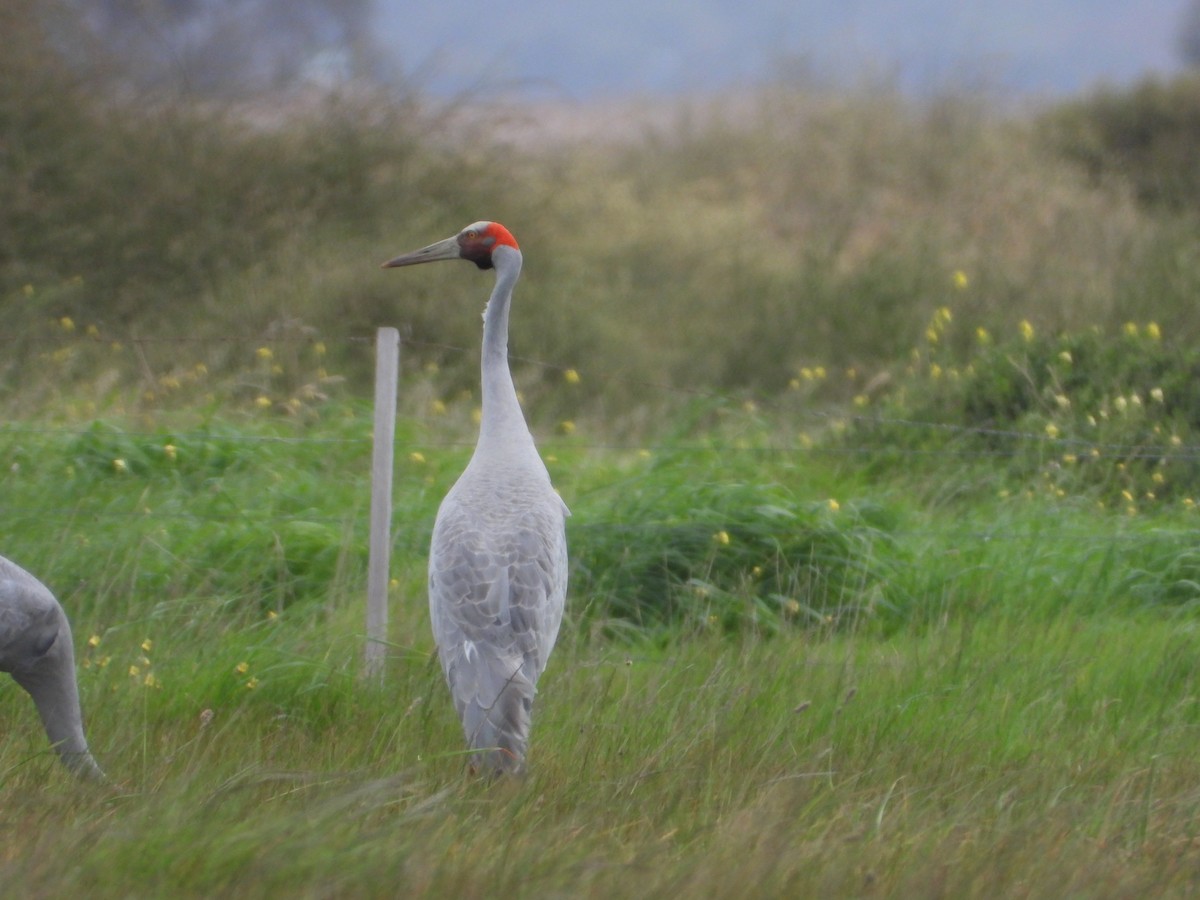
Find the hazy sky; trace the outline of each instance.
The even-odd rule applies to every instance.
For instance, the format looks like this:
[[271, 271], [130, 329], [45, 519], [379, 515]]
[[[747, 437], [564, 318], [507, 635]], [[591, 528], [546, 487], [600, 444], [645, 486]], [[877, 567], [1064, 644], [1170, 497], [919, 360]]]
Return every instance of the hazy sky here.
[[813, 72], [823, 77], [885, 76], [916, 90], [966, 83], [1014, 93], [1057, 94], [1074, 92], [1102, 81], [1123, 84], [1149, 72], [1167, 73], [1180, 68], [1175, 43], [1186, 0], [1014, 0], [986, 3], [975, 0], [704, 0], [596, 0], [582, 5], [553, 0], [487, 4], [472, 0], [440, 0], [432, 4], [379, 0], [378, 37], [422, 87], [441, 95], [489, 85], [534, 95], [583, 99], [633, 93], [674, 93], [731, 86], [768, 78], [782, 69]]

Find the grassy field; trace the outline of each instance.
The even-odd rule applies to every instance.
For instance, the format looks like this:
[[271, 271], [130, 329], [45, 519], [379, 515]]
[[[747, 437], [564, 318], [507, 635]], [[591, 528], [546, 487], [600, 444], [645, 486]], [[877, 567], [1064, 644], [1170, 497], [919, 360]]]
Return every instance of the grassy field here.
[[[37, 28], [54, 0], [0, 5], [0, 453], [0, 551], [50, 584], [72, 617], [88, 737], [113, 784], [81, 787], [59, 769], [27, 696], [0, 679], [0, 897], [522, 896], [1187, 897], [1199, 891], [1200, 360], [1195, 299], [1200, 288], [1190, 109], [1200, 106], [1195, 79], [1014, 115], [967, 96], [911, 101], [884, 87], [846, 93], [786, 84], [747, 95], [605, 111], [584, 139], [528, 110], [439, 107], [415, 95], [299, 96], [223, 107], [173, 95], [128, 96], [106, 72], [65, 63]], [[463, 742], [432, 647], [424, 591], [425, 559], [436, 506], [467, 460], [476, 432], [479, 318], [489, 279], [465, 265], [399, 279], [377, 264], [487, 216], [511, 226], [527, 257], [512, 316], [515, 378], [554, 482], [570, 506], [571, 585], [564, 628], [537, 699], [528, 779], [487, 785], [464, 774]], [[397, 324], [405, 334], [396, 471], [389, 658], [381, 682], [362, 678], [373, 330]]]
[[[363, 408], [332, 402], [308, 425], [270, 415], [180, 423], [178, 430], [98, 424], [5, 430], [3, 490], [8, 554], [49, 579], [75, 620], [82, 692], [93, 748], [116, 782], [111, 789], [81, 788], [56, 767], [27, 698], [11, 685], [0, 696], [8, 738], [0, 748], [1, 881], [27, 895], [241, 896], [651, 894], [740, 895], [752, 884], [757, 892], [869, 896], [1185, 896], [1196, 890], [1198, 785], [1194, 516], [1184, 504], [1098, 511], [1095, 497], [987, 490], [966, 500], [929, 493], [925, 476], [864, 476], [859, 456], [785, 444], [769, 412], [734, 409], [694, 434], [643, 447], [599, 448], [579, 434], [542, 439], [556, 482], [572, 506], [573, 583], [565, 632], [542, 685], [527, 781], [489, 785], [464, 776], [460, 734], [433, 654], [422, 590], [424, 547], [437, 500], [466, 458], [470, 419], [407, 420], [400, 430], [391, 649], [382, 685], [360, 678], [369, 421]], [[621, 612], [653, 577], [671, 597], [672, 626], [633, 622]], [[639, 568], [649, 555], [687, 568]]]

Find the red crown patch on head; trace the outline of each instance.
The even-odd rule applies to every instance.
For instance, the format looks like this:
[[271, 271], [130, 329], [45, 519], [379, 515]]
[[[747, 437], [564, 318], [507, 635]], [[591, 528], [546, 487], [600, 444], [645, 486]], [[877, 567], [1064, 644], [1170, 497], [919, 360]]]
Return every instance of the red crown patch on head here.
[[506, 245], [516, 249], [520, 249], [515, 239], [505, 226], [498, 223], [491, 222], [486, 230], [487, 234], [495, 239], [495, 246], [502, 245]]

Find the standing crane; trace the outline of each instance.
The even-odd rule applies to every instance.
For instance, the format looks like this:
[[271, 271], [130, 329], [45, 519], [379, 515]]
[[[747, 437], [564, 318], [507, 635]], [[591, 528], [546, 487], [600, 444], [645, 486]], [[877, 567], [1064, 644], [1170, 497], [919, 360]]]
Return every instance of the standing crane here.
[[48, 736], [63, 763], [78, 776], [103, 780], [104, 775], [89, 751], [84, 733], [76, 679], [72, 632], [64, 611], [49, 589], [31, 574], [0, 556], [0, 672], [8, 672], [33, 698]]
[[440, 504], [432, 536], [428, 588], [432, 626], [440, 660], [472, 754], [471, 770], [483, 767], [494, 774], [523, 772], [536, 686], [560, 629], [567, 583], [566, 505], [555, 491], [522, 414], [508, 363], [508, 320], [513, 289], [521, 270], [523, 258], [514, 237], [502, 224], [478, 221], [454, 236], [383, 263], [386, 269], [448, 259], [464, 259], [496, 272], [495, 285], [485, 308], [482, 344], [482, 414], [477, 444], [467, 467]]

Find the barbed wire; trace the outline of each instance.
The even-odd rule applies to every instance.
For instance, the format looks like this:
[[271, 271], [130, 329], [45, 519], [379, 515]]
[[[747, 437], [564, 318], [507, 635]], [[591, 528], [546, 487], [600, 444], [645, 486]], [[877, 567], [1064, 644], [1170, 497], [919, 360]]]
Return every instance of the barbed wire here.
[[[753, 446], [731, 439], [720, 442], [673, 441], [659, 445], [638, 441], [623, 443], [607, 441], [594, 442], [565, 436], [560, 439], [572, 448], [583, 450], [672, 454], [716, 452], [749, 456], [798, 455], [855, 457], [883, 453], [893, 456], [921, 458], [1015, 458], [1020, 450], [995, 447], [906, 447], [880, 443], [860, 444], [804, 444]], [[840, 417], [854, 419], [872, 425], [950, 431], [965, 436], [990, 437], [1002, 436], [1013, 441], [1040, 445], [1057, 452], [1075, 451], [1076, 455], [1091, 459], [1114, 458], [1122, 460], [1200, 460], [1200, 445], [1182, 444], [1168, 448], [1148, 448], [1143, 444], [1125, 444], [1085, 440], [1078, 438], [1052, 438], [1044, 434], [884, 417]], [[129, 438], [151, 440], [165, 439], [255, 444], [302, 445], [369, 445], [372, 439], [366, 423], [362, 437], [336, 437], [236, 434], [223, 431], [158, 429], [154, 431], [123, 429], [99, 433], [88, 426], [40, 426], [0, 424], [0, 439], [16, 435]], [[473, 441], [423, 437], [407, 444], [415, 449], [460, 449], [473, 446]], [[809, 416], [823, 416], [818, 412], [810, 412]]]
[[[1139, 443], [1116, 443], [1005, 428], [921, 420], [882, 414], [795, 408], [795, 401], [775, 398], [770, 401], [754, 401], [755, 410], [794, 417], [793, 425], [809, 422], [832, 428], [856, 427], [855, 436], [863, 439], [871, 429], [889, 428], [931, 431], [972, 438], [1011, 442], [1015, 446], [957, 446], [917, 447], [865, 442], [852, 443], [804, 441], [798, 434], [795, 442], [752, 445], [736, 439], [700, 442], [682, 440], [649, 445], [645, 442], [590, 442], [575, 436], [563, 442], [581, 450], [670, 454], [719, 452], [728, 455], [796, 455], [855, 457], [884, 453], [894, 457], [963, 459], [976, 458], [1011, 458], [1023, 451], [1019, 445], [1035, 445], [1050, 451], [1095, 460], [1106, 457], [1128, 460], [1200, 460], [1200, 445], [1179, 444], [1163, 449]], [[177, 431], [169, 427], [152, 430], [114, 430], [111, 436], [145, 440], [214, 441], [233, 443], [293, 445], [370, 445], [370, 425], [364, 423], [362, 436], [349, 437], [246, 434], [192, 427]], [[244, 344], [258, 347], [275, 343], [328, 344], [333, 340], [362, 345], [374, 344], [372, 336], [350, 335], [334, 339], [312, 335], [214, 335], [210, 336], [162, 335], [114, 338], [140, 344]], [[617, 373], [591, 374], [589, 381], [608, 382], [733, 405], [745, 400], [714, 389], [632, 379]], [[106, 435], [89, 425], [42, 425], [20, 422], [0, 425], [0, 440], [15, 435], [89, 437]], [[0, 336], [0, 343], [36, 341], [112, 343], [113, 338], [72, 333], [27, 338]], [[588, 371], [527, 356], [511, 355], [511, 361], [559, 373], [573, 372], [583, 378]], [[465, 354], [476, 352], [477, 348], [405, 337], [402, 345]], [[466, 448], [471, 442], [455, 438], [441, 439], [426, 436], [409, 444], [416, 449]], [[546, 434], [543, 439], [556, 444], [554, 435]]]
[[[1148, 531], [1137, 526], [1136, 520], [1126, 517], [1113, 517], [1113, 530], [1098, 532], [1094, 529], [1053, 527], [1045, 525], [1030, 529], [994, 528], [952, 526], [882, 529], [867, 528], [865, 534], [883, 541], [892, 541], [899, 538], [948, 540], [961, 543], [1019, 542], [1026, 541], [1065, 543], [1081, 546], [1102, 546], [1132, 539], [1156, 542], [1167, 536], [1177, 539], [1200, 537], [1200, 527], [1174, 527], [1167, 533], [1160, 530]], [[290, 513], [274, 512], [256, 514], [251, 510], [205, 513], [192, 512], [8, 506], [0, 504], [0, 520], [19, 520], [32, 517], [79, 521], [106, 519], [150, 522], [159, 520], [213, 523], [237, 522], [260, 525], [296, 522], [343, 526], [356, 519], [352, 510], [339, 514]], [[646, 519], [635, 522], [593, 521], [568, 521], [568, 528], [575, 533], [599, 532], [608, 535], [620, 533], [632, 538], [696, 524], [667, 519]], [[433, 521], [432, 511], [425, 519], [393, 522], [393, 543], [414, 539], [425, 541]]]

